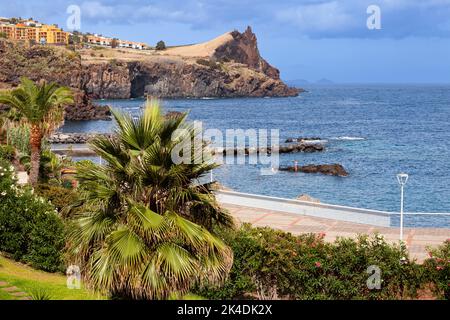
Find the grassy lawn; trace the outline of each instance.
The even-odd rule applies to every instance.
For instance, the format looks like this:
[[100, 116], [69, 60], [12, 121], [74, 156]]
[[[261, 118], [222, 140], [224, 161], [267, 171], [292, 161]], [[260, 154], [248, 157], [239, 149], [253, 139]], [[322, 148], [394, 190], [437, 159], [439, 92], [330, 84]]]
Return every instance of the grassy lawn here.
[[[0, 255], [0, 282], [7, 282], [9, 286], [14, 286], [31, 296], [31, 293], [37, 290], [44, 291], [49, 294], [51, 300], [93, 300], [104, 299], [104, 297], [84, 289], [68, 289], [66, 283], [66, 276], [62, 274], [43, 272], [13, 261]], [[7, 300], [16, 299], [18, 298], [5, 291], [0, 288], [0, 300]]]

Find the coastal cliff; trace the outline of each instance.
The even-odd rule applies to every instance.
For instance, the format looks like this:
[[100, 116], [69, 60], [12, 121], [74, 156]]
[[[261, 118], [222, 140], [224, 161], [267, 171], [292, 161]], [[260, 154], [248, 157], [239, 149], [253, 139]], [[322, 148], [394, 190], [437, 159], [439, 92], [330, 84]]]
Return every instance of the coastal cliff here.
[[163, 51], [150, 50], [142, 51], [123, 49], [98, 48], [70, 49], [63, 47], [31, 46], [0, 39], [0, 88], [9, 88], [17, 85], [21, 76], [26, 76], [36, 81], [43, 79], [56, 82], [74, 89], [76, 104], [67, 108], [66, 118], [76, 120], [107, 118], [108, 112], [105, 108], [97, 107], [92, 104], [92, 99], [125, 99], [142, 97], [147, 95], [163, 98], [239, 97], [281, 97], [298, 95], [299, 89], [289, 87], [281, 81], [279, 71], [262, 58], [258, 49], [256, 37], [249, 26], [245, 32], [241, 33], [237, 31], [230, 32], [208, 42], [194, 45], [169, 48]]

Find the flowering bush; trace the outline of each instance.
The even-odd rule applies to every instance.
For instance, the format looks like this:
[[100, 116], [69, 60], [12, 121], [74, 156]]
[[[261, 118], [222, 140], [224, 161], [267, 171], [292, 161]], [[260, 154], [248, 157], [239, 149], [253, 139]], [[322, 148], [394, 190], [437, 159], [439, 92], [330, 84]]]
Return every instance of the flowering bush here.
[[[234, 299], [242, 297], [264, 299], [270, 298], [293, 299], [396, 299], [414, 297], [421, 284], [420, 266], [410, 261], [404, 248], [388, 244], [381, 236], [363, 237], [356, 239], [340, 239], [332, 243], [326, 243], [323, 239], [325, 234], [294, 236], [288, 233], [268, 228], [253, 228], [245, 224], [241, 229], [234, 231], [219, 231], [221, 235], [234, 252], [234, 264], [227, 282], [220, 288], [202, 287], [196, 293], [212, 299]], [[380, 289], [368, 285], [372, 278], [376, 280], [377, 275], [372, 274], [371, 268], [380, 271]]]
[[31, 189], [17, 187], [14, 170], [8, 162], [0, 160], [0, 251], [10, 254], [14, 259], [28, 263], [36, 268], [48, 271], [56, 271], [61, 269], [62, 264], [61, 253], [64, 247], [64, 226], [55, 209], [49, 202], [40, 197], [35, 196]]
[[7, 193], [8, 189], [14, 189], [14, 186], [16, 181], [15, 172], [14, 168], [10, 162], [5, 159], [0, 158], [0, 195], [5, 196]]
[[438, 298], [450, 300], [450, 239], [447, 239], [442, 245], [437, 248], [429, 250], [429, 254], [430, 258], [425, 261], [424, 266], [426, 272], [427, 280], [433, 284], [433, 289], [434, 293]]

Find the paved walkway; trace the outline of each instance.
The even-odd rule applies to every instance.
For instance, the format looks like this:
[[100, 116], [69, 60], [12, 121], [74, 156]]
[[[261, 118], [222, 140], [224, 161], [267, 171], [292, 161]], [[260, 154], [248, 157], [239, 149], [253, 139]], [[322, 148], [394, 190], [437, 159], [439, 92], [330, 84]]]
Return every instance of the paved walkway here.
[[9, 285], [7, 282], [1, 281], [0, 282], [0, 290], [1, 290], [7, 293], [11, 296], [14, 301], [15, 299], [22, 300], [31, 300], [31, 297], [28, 296], [28, 294], [22, 291], [17, 287]]
[[[387, 227], [379, 227], [367, 225], [322, 218], [286, 213], [278, 211], [240, 206], [227, 204], [221, 204], [222, 207], [228, 209], [234, 218], [241, 223], [250, 223], [255, 226], [267, 226], [294, 234], [313, 233], [325, 233], [325, 240], [332, 242], [338, 237], [349, 237], [354, 238], [359, 234], [373, 234], [377, 232], [383, 235], [388, 242], [394, 243], [398, 242], [399, 236], [399, 228]], [[424, 260], [427, 256], [426, 246], [436, 246], [442, 244], [446, 239], [450, 238], [450, 229], [440, 228], [404, 228], [404, 238], [407, 244], [411, 257], [416, 258], [420, 262]]]

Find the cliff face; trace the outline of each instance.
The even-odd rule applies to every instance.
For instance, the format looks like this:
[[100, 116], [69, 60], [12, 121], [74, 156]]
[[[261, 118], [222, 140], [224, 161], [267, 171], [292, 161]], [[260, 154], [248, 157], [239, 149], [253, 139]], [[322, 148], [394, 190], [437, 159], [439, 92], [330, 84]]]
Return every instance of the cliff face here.
[[110, 113], [108, 107], [95, 106], [89, 96], [84, 90], [81, 84], [83, 73], [81, 59], [80, 55], [76, 52], [61, 48], [42, 46], [29, 46], [24, 44], [11, 42], [4, 40], [0, 40], [0, 88], [7, 89], [14, 87], [18, 85], [22, 76], [27, 77], [35, 81], [39, 81], [43, 79], [49, 82], [57, 82], [62, 85], [70, 87], [73, 90], [75, 103], [66, 108], [66, 119], [74, 120], [105, 119], [109, 117]]
[[112, 68], [110, 64], [100, 64], [88, 65], [83, 68], [82, 86], [87, 94], [96, 99], [102, 98], [107, 99], [130, 98], [142, 97], [146, 95], [165, 98], [179, 98], [188, 97], [192, 98], [209, 97], [258, 97], [269, 96], [273, 97], [298, 95], [298, 90], [289, 88], [278, 79], [271, 78], [264, 74], [240, 65], [236, 65], [231, 68], [227, 68], [220, 65], [206, 66], [194, 63], [162, 63], [151, 61], [139, 62], [118, 62]]
[[75, 51], [60, 47], [31, 46], [0, 40], [0, 88], [12, 87], [18, 84], [21, 76], [26, 76], [36, 81], [43, 79], [56, 82], [70, 87], [74, 90], [76, 103], [68, 107], [66, 117], [73, 120], [100, 119], [108, 115], [106, 108], [96, 107], [91, 103], [92, 99], [127, 99], [149, 95], [163, 98], [204, 97], [273, 97], [294, 96], [300, 93], [298, 89], [288, 87], [280, 80], [279, 71], [266, 62], [260, 55], [255, 34], [249, 28], [243, 33], [233, 31], [207, 43], [191, 46], [179, 47], [161, 52], [153, 51], [140, 52], [127, 50], [107, 49], [96, 50], [84, 49]]

